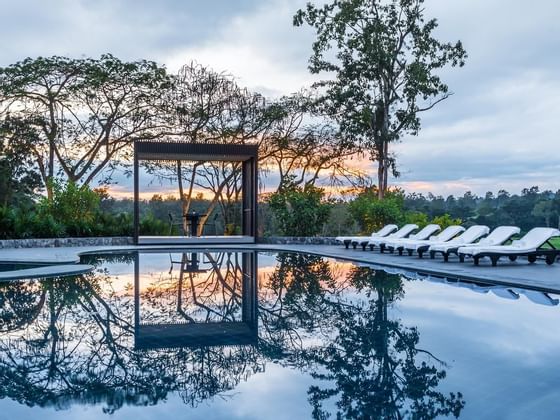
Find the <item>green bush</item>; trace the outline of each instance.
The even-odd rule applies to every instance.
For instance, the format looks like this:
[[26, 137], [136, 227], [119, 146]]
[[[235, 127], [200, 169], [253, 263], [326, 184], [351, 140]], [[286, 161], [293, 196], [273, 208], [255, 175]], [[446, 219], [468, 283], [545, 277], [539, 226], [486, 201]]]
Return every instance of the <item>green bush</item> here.
[[405, 222], [408, 224], [415, 224], [419, 226], [419, 229], [421, 229], [430, 223], [427, 214], [421, 212], [415, 211], [411, 211], [413, 212], [407, 212], [405, 216]]
[[73, 182], [64, 183], [52, 181], [53, 196], [52, 201], [43, 196], [38, 205], [37, 210], [38, 217], [43, 221], [51, 219], [65, 227], [65, 233], [70, 236], [91, 236], [96, 230], [95, 224], [100, 211], [100, 197], [86, 185], [79, 186]]
[[149, 213], [141, 219], [139, 225], [139, 230], [142, 235], [169, 235], [169, 224], [155, 217], [153, 213]]
[[454, 225], [461, 225], [463, 221], [459, 218], [452, 218], [449, 214], [445, 214], [440, 216], [434, 217], [430, 223], [437, 224], [441, 227], [442, 230], [449, 226]]
[[353, 200], [348, 205], [349, 212], [360, 227], [361, 233], [368, 234], [381, 228], [387, 224], [402, 224], [405, 219], [403, 208], [404, 198], [402, 191], [398, 190], [387, 192], [383, 200], [377, 199], [377, 192], [376, 188], [368, 188], [362, 192]]
[[17, 234], [17, 215], [15, 211], [7, 206], [0, 206], [0, 239], [9, 239], [15, 237]]
[[314, 236], [320, 233], [329, 216], [331, 209], [331, 203], [324, 200], [324, 190], [313, 186], [306, 186], [303, 188], [291, 184], [287, 184], [269, 197], [268, 202], [273, 214], [279, 230], [282, 235], [291, 236]]
[[[24, 231], [22, 226], [19, 237], [51, 238], [65, 237], [67, 234], [66, 228], [63, 223], [55, 219], [55, 217], [51, 214], [34, 214], [29, 218], [30, 222], [28, 231]], [[24, 226], [25, 224], [25, 216], [19, 219]]]
[[129, 236], [133, 234], [133, 216], [129, 213], [122, 212], [115, 215], [110, 213], [100, 212], [97, 216], [95, 224], [94, 234], [100, 236]]

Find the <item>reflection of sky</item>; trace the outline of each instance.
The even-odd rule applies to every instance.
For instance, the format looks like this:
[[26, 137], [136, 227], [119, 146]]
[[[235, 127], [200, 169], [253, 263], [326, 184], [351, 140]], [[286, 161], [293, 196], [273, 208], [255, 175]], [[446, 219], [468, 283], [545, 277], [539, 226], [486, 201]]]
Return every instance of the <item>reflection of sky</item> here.
[[[560, 308], [534, 304], [523, 295], [517, 300], [503, 299], [490, 292], [482, 293], [450, 285], [425, 281], [405, 281], [405, 298], [388, 309], [390, 318], [402, 320], [405, 326], [418, 328], [420, 339], [418, 348], [426, 350], [446, 363], [447, 377], [440, 381], [440, 390], [447, 392], [461, 392], [467, 402], [460, 418], [558, 418], [560, 414], [558, 399], [560, 393], [559, 362], [560, 338], [556, 331], [560, 314]], [[148, 407], [125, 406], [112, 415], [112, 419], [140, 419], [183, 417], [198, 419], [219, 418], [242, 418], [293, 419], [310, 417], [311, 411], [307, 391], [311, 385], [326, 385], [297, 370], [268, 362], [264, 372], [255, 373], [232, 390], [202, 403], [195, 409], [185, 405], [177, 394], [170, 395], [167, 401]], [[95, 419], [102, 417], [101, 406], [72, 406], [69, 410], [59, 411], [26, 407], [6, 399], [1, 402], [0, 419], [35, 418], [39, 416], [44, 420], [63, 418]], [[156, 272], [169, 270], [169, 254], [141, 254], [141, 265]], [[110, 273], [121, 277], [131, 275], [132, 265], [118, 263], [110, 265]], [[277, 263], [275, 254], [259, 254], [259, 266], [267, 272]], [[331, 267], [340, 272], [342, 282], [346, 276], [347, 264], [331, 261]], [[364, 296], [351, 289], [343, 295], [348, 301], [365, 300]], [[437, 361], [432, 360], [428, 363], [438, 365]]]
[[560, 379], [557, 374], [560, 368], [560, 361], [557, 356], [560, 349], [560, 335], [556, 334], [560, 315], [559, 308], [534, 304], [522, 296], [517, 300], [507, 300], [490, 293], [482, 294], [452, 286], [425, 282], [412, 282], [408, 285], [405, 299], [392, 311], [392, 316], [401, 318], [407, 326], [417, 326], [420, 333], [419, 347], [430, 351], [439, 358], [448, 363], [447, 378], [439, 383], [442, 388], [450, 392], [459, 390], [463, 393], [466, 403], [462, 418], [474, 418], [482, 413], [484, 418], [559, 418], [560, 408], [557, 403], [560, 392]]

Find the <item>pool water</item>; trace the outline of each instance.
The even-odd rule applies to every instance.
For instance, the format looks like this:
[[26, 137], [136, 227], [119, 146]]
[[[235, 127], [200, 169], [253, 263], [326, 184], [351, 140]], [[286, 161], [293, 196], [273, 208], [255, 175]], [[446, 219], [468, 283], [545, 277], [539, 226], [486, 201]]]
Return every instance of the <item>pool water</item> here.
[[558, 297], [546, 293], [416, 275], [389, 274], [381, 269], [305, 254], [283, 253], [173, 251], [84, 256], [82, 262], [96, 265], [94, 272], [78, 276], [0, 283], [0, 419], [61, 419], [235, 418], [244, 419], [365, 418], [381, 419], [414, 418], [516, 419], [560, 417], [560, 346]]

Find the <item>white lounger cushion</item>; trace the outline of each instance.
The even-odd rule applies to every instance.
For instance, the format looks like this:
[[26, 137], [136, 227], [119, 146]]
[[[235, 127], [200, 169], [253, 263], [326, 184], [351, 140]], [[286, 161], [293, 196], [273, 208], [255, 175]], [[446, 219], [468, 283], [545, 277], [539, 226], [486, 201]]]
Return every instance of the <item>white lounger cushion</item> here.
[[422, 241], [422, 240], [411, 241], [404, 244], [404, 248], [407, 249], [417, 250], [418, 248], [433, 244], [444, 243], [449, 241], [465, 230], [462, 226], [454, 225], [446, 228], [440, 234], [432, 236], [427, 240]]
[[422, 229], [418, 233], [411, 235], [407, 238], [398, 239], [398, 238], [387, 240], [385, 243], [386, 246], [396, 248], [402, 247], [404, 243], [409, 242], [407, 241], [425, 240], [441, 229], [439, 225], [435, 224], [429, 224]]
[[396, 232], [382, 238], [373, 238], [369, 241], [368, 245], [379, 245], [382, 243], [386, 243], [387, 240], [397, 239], [401, 239], [406, 237], [413, 231], [419, 227], [415, 224], [406, 224], [400, 229]]
[[488, 226], [482, 225], [474, 225], [469, 228], [460, 235], [446, 242], [444, 242], [430, 245], [429, 251], [437, 251], [446, 252], [450, 249], [459, 247], [463, 245], [471, 244], [489, 233], [490, 230]]
[[349, 240], [352, 242], [359, 242], [368, 240], [371, 238], [384, 237], [397, 230], [399, 226], [392, 224], [388, 224], [378, 231], [373, 233], [369, 236], [342, 236], [334, 238], [338, 241], [343, 242]]
[[380, 230], [371, 234], [370, 236], [358, 236], [348, 237], [347, 240], [349, 240], [353, 243], [357, 242], [358, 243], [366, 242], [374, 238], [381, 238], [387, 236], [398, 229], [397, 225], [390, 224], [385, 226]]
[[[482, 246], [490, 246], [501, 245], [512, 237], [520, 232], [520, 228], [515, 226], [499, 226], [490, 233], [487, 237], [483, 238], [479, 241], [477, 243], [471, 244], [466, 247], [461, 247], [469, 252], [462, 252], [469, 254], [471, 249], [476, 249]], [[444, 250], [439, 248], [436, 250]]]
[[538, 227], [530, 230], [524, 237], [519, 240], [513, 241], [511, 245], [499, 246], [460, 247], [458, 251], [459, 253], [464, 254], [477, 255], [483, 253], [490, 253], [510, 255], [526, 253], [535, 251], [549, 239], [556, 236], [560, 236], [560, 229]]
[[420, 246], [428, 244], [444, 242], [452, 238], [465, 229], [460, 226], [449, 226], [440, 233], [441, 234], [431, 236], [425, 239], [414, 239], [411, 235], [411, 239], [404, 239], [397, 242], [391, 243], [387, 243], [386, 245], [397, 249], [401, 248], [410, 249], [415, 249]]

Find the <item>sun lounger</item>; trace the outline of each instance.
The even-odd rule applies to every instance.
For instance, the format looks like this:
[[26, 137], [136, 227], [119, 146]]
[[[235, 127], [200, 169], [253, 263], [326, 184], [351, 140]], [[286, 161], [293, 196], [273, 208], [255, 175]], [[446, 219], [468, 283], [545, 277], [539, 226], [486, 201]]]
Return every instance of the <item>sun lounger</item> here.
[[342, 236], [335, 238], [336, 240], [344, 243], [347, 250], [352, 243], [354, 250], [360, 242], [364, 241], [368, 241], [373, 238], [384, 237], [392, 233], [398, 229], [398, 226], [393, 224], [389, 224], [384, 226], [380, 231], [374, 232], [369, 236]]
[[369, 245], [370, 250], [373, 250], [375, 246], [380, 246], [388, 240], [399, 239], [405, 238], [411, 234], [415, 230], [419, 227], [415, 224], [406, 224], [396, 232], [389, 235], [385, 237], [373, 238], [368, 238], [368, 242], [362, 242], [360, 243], [365, 251], [365, 247]]
[[476, 225], [470, 227], [460, 235], [448, 241], [431, 245], [428, 247], [427, 245], [417, 248], [420, 257], [423, 252], [429, 251], [430, 258], [434, 260], [436, 253], [442, 253], [445, 262], [447, 262], [450, 253], [456, 253], [456, 251], [459, 247], [472, 244], [490, 232], [490, 230], [487, 226], [481, 225]]
[[[422, 258], [424, 253], [429, 249], [431, 245], [446, 243], [450, 241], [455, 240], [460, 234], [465, 232], [465, 228], [461, 226], [456, 225], [454, 226], [450, 226], [437, 235], [431, 237], [426, 241], [416, 241], [411, 243], [407, 243], [404, 247], [410, 257], [414, 252], [417, 252], [419, 258]], [[487, 231], [489, 229], [486, 227]]]
[[482, 246], [490, 246], [501, 245], [508, 241], [512, 237], [520, 232], [519, 228], [515, 226], [500, 226], [495, 229], [487, 236], [472, 244], [456, 246], [456, 244], [451, 243], [447, 244], [435, 245], [430, 248], [430, 255], [432, 251], [443, 253], [445, 259], [445, 253], [459, 255], [460, 262], [464, 262], [465, 254], [458, 254], [458, 249], [461, 248], [469, 249], [478, 248]]
[[391, 253], [397, 250], [401, 256], [402, 255], [403, 249], [404, 244], [408, 241], [426, 240], [436, 233], [441, 230], [440, 226], [436, 224], [429, 224], [417, 233], [409, 236], [408, 238], [387, 240], [384, 244], [384, 246], [380, 246], [380, 252], [383, 253], [385, 249], [389, 249]]
[[[454, 225], [455, 226], [450, 226], [445, 229], [437, 235], [432, 236], [426, 240], [404, 240], [399, 244], [402, 246], [402, 250], [406, 250], [409, 256], [413, 255], [414, 251], [418, 251], [418, 256], [421, 258], [424, 252], [428, 249], [430, 245], [449, 241], [465, 230], [462, 226]], [[399, 255], [402, 255], [402, 251], [399, 251]]]
[[[462, 247], [458, 249], [459, 256], [472, 255], [475, 265], [479, 265], [479, 260], [484, 257], [490, 257], [493, 266], [496, 266], [499, 259], [507, 256], [511, 261], [515, 261], [519, 256], [527, 256], [529, 263], [534, 263], [539, 256], [545, 257], [546, 263], [549, 265], [553, 264], [560, 253], [560, 250], [554, 248], [549, 241], [552, 237], [560, 236], [560, 230], [552, 228], [548, 228], [538, 227], [531, 230], [519, 240], [513, 241], [511, 245], [493, 246]], [[551, 249], [542, 248], [543, 244], [548, 244]]]

